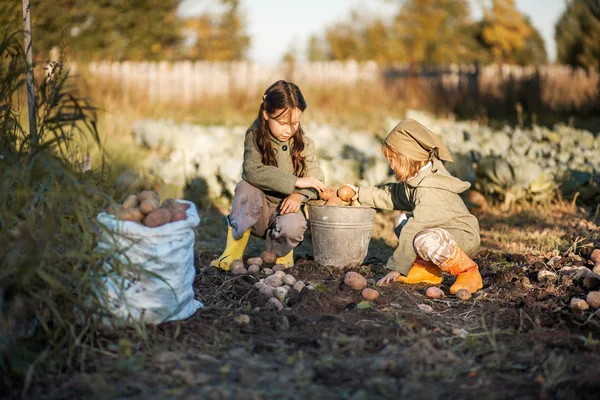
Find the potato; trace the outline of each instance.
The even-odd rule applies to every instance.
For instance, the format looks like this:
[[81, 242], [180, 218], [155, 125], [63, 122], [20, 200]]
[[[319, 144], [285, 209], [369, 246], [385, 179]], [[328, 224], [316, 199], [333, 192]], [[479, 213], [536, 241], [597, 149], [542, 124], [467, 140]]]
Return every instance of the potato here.
[[327, 189], [319, 194], [320, 198], [326, 201], [330, 199], [331, 197], [335, 197], [336, 195], [336, 190], [332, 188], [327, 188]]
[[274, 310], [279, 311], [283, 310], [284, 307], [280, 300], [276, 299], [278, 298], [272, 297], [274, 298], [270, 298], [265, 306], [265, 308], [269, 309], [270, 310]]
[[591, 254], [590, 259], [593, 263], [597, 264], [600, 263], [600, 249], [594, 249]]
[[306, 286], [304, 282], [302, 281], [297, 281], [293, 286], [293, 288], [299, 292], [301, 292], [304, 287]]
[[379, 297], [379, 292], [373, 289], [368, 288], [364, 288], [362, 292], [362, 296], [367, 300], [374, 300]]
[[240, 275], [245, 274], [248, 272], [245, 267], [242, 266], [242, 267], [231, 268], [231, 273], [234, 275]]
[[230, 265], [230, 269], [239, 268], [245, 268], [245, 266], [242, 260], [240, 259], [236, 259], [232, 261]]
[[288, 293], [288, 289], [287, 289], [283, 287], [278, 287], [274, 289], [273, 293], [276, 298], [283, 302], [285, 299]]
[[469, 300], [472, 296], [471, 292], [469, 290], [462, 288], [464, 289], [459, 289], [456, 293], [456, 297], [460, 300], [464, 301]]
[[344, 206], [344, 204], [343, 200], [336, 196], [337, 197], [332, 197], [328, 200], [326, 201], [325, 205], [328, 206]]
[[357, 194], [356, 193], [353, 189], [346, 185], [343, 185], [337, 192], [337, 196], [344, 201], [347, 202], [351, 201], [352, 197], [353, 197]]
[[577, 298], [572, 298], [570, 304], [571, 309], [575, 311], [584, 311], [590, 308], [588, 304], [585, 300]]
[[[149, 198], [150, 199], [143, 200], [140, 205], [140, 210], [146, 215], [150, 214], [154, 212], [159, 209], [159, 202], [157, 199]], [[171, 212], [169, 212], [169, 215], [171, 215]], [[165, 210], [168, 211], [170, 210]]]
[[276, 272], [279, 271], [283, 271], [287, 269], [287, 266], [286, 266], [282, 264], [275, 264], [272, 269]]
[[116, 210], [114, 216], [115, 214], [115, 217], [121, 220], [129, 221], [140, 222], [142, 221], [144, 216], [138, 208], [131, 208], [125, 209], [121, 208], [117, 210]]
[[586, 298], [586, 302], [593, 308], [596, 309], [600, 308], [600, 292], [598, 291], [592, 291], [590, 292], [589, 292]]
[[264, 272], [265, 276], [269, 276], [273, 274], [274, 271], [272, 269], [268, 268], [264, 268], [263, 270], [263, 274]]
[[264, 263], [272, 264], [276, 264], [275, 263], [278, 257], [277, 256], [273, 251], [266, 250], [261, 253], [261, 256], [260, 256]]
[[344, 281], [345, 284], [354, 290], [361, 290], [366, 287], [367, 283], [366, 279], [361, 275], [355, 272], [351, 271], [350, 271], [346, 273]]
[[254, 265], [261, 266], [263, 262], [262, 258], [258, 257], [252, 257], [247, 260], [248, 264]]
[[274, 295], [274, 291], [272, 287], [267, 285], [265, 285], [259, 289], [260, 294], [267, 298], [272, 298]]
[[282, 282], [281, 278], [275, 275], [271, 275], [266, 278], [265, 277], [264, 283], [273, 288], [282, 286]]
[[152, 190], [144, 190], [143, 192], [142, 190], [138, 196], [139, 202], [141, 203], [146, 200], [152, 198], [157, 199], [155, 200], [159, 201], [159, 194]]
[[277, 276], [281, 279], [283, 279], [286, 275], [286, 273], [285, 272], [280, 270], [281, 271], [274, 271], [274, 274], [273, 275]]
[[165, 209], [159, 209], [147, 215], [143, 220], [144, 225], [152, 228], [161, 226], [166, 224], [171, 221], [172, 216], [169, 210]]
[[179, 210], [172, 212], [172, 218], [170, 222], [174, 222], [186, 220], [187, 219], [187, 215], [185, 211], [183, 210]]
[[248, 272], [251, 273], [258, 273], [260, 270], [260, 266], [259, 266], [255, 264], [250, 264], [248, 268]]
[[134, 208], [139, 206], [139, 201], [137, 196], [133, 194], [132, 194], [128, 196], [127, 197], [123, 203], [123, 208], [127, 209], [128, 208]]
[[259, 290], [263, 287], [267, 286], [264, 282], [260, 281], [259, 281], [255, 283], [254, 286], [255, 289]]
[[440, 288], [436, 287], [429, 287], [426, 291], [426, 295], [428, 298], [435, 299], [441, 299], [445, 297], [444, 293]]
[[283, 284], [293, 286], [296, 282], [296, 278], [291, 275], [285, 275], [282, 279]]

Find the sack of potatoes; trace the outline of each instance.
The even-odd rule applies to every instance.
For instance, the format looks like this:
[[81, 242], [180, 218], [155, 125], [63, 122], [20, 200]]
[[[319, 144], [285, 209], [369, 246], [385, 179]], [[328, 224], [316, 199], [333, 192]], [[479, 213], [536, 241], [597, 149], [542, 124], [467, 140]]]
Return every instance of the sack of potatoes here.
[[106, 211], [110, 214], [121, 220], [135, 222], [152, 228], [162, 226], [168, 223], [187, 219], [186, 210], [190, 205], [178, 203], [174, 198], [167, 198], [161, 203], [157, 192], [150, 190], [143, 190], [138, 195], [132, 194], [126, 197], [122, 204], [115, 207], [109, 207]]

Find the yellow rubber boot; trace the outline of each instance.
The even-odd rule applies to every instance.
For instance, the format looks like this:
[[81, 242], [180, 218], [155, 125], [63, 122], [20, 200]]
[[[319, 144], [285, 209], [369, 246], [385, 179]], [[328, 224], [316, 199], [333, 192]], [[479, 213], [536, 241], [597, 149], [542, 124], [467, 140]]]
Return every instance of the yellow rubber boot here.
[[443, 279], [440, 268], [434, 264], [420, 259], [416, 259], [406, 277], [401, 276], [396, 280], [399, 282], [409, 284], [421, 284], [440, 285]]
[[294, 259], [293, 250], [292, 250], [285, 256], [277, 258], [276, 263], [277, 264], [281, 264], [286, 266], [287, 267], [292, 267], [294, 264]]
[[225, 249], [221, 256], [210, 263], [210, 266], [218, 268], [229, 272], [232, 261], [242, 258], [250, 236], [250, 230], [245, 231], [242, 237], [238, 241], [233, 237], [232, 228], [228, 227], [227, 241]]
[[483, 284], [481, 276], [478, 269], [478, 265], [461, 249], [456, 245], [450, 257], [443, 263], [439, 266], [442, 270], [456, 276], [456, 280], [450, 289], [450, 294], [455, 294], [460, 289], [466, 289], [473, 293], [482, 288]]

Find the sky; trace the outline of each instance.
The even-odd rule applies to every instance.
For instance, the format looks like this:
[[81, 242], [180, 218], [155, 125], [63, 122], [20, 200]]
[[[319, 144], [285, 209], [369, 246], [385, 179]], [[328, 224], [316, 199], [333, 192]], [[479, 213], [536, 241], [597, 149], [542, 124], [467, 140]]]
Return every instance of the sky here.
[[[285, 52], [291, 49], [296, 51], [298, 61], [304, 58], [307, 41], [312, 34], [321, 34], [328, 25], [348, 18], [351, 10], [356, 9], [362, 14], [377, 16], [390, 17], [396, 13], [398, 2], [393, 0], [242, 0], [241, 6], [245, 14], [248, 32], [251, 37], [251, 47], [248, 55], [251, 60], [261, 64], [274, 65], [280, 62]], [[554, 25], [565, 8], [565, 0], [516, 0], [517, 7], [521, 12], [530, 17], [532, 23], [544, 38], [550, 62], [556, 57], [556, 49], [554, 41]], [[193, 15], [218, 6], [218, 0], [184, 0], [179, 11], [183, 15]], [[480, 5], [483, 0], [469, 0], [475, 19], [481, 16]]]

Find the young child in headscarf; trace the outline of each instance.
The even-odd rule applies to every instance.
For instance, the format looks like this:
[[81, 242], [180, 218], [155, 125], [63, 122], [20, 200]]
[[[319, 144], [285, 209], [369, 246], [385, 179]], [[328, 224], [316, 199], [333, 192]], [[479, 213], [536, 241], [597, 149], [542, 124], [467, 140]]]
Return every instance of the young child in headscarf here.
[[376, 208], [407, 211], [395, 220], [395, 231], [399, 239], [399, 245], [385, 267], [391, 271], [376, 283], [380, 286], [397, 281], [409, 284], [424, 284], [439, 285], [442, 281], [442, 271], [457, 277], [449, 291], [453, 294], [464, 288], [473, 293], [483, 287], [482, 280], [477, 264], [471, 258], [477, 253], [480, 245], [479, 225], [477, 219], [469, 212], [459, 194], [468, 189], [470, 184], [452, 176], [443, 165], [442, 160], [452, 162], [452, 156], [444, 144], [429, 129], [412, 119], [404, 119], [388, 134], [382, 150], [399, 182], [373, 187], [351, 187], [355, 193], [353, 200], [358, 200], [362, 205]]

